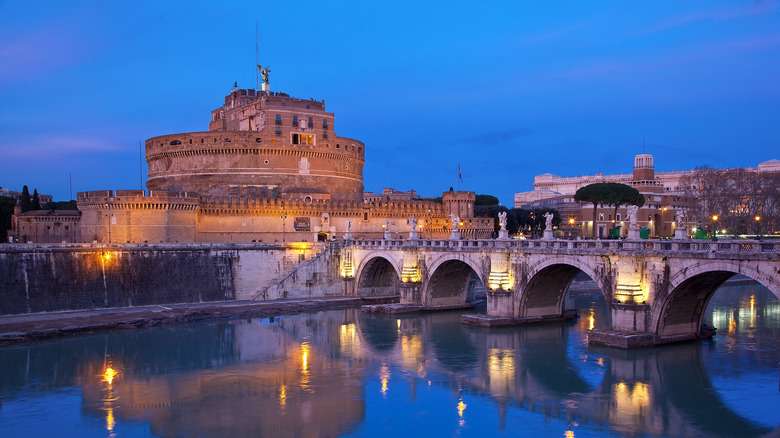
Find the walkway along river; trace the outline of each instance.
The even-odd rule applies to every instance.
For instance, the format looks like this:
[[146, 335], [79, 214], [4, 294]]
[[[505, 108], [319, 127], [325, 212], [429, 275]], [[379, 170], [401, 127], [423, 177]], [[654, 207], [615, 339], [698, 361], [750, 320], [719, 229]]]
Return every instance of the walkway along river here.
[[755, 283], [725, 285], [716, 294], [705, 317], [721, 330], [713, 340], [628, 351], [587, 346], [586, 333], [604, 322], [606, 307], [601, 295], [568, 297], [568, 307], [577, 307], [581, 316], [577, 323], [489, 329], [461, 326], [458, 312], [394, 316], [367, 314], [354, 308], [231, 321], [216, 321], [91, 333], [0, 347], [0, 436], [441, 436], [761, 436], [778, 432], [780, 413], [777, 366], [780, 347], [780, 305], [773, 295]]

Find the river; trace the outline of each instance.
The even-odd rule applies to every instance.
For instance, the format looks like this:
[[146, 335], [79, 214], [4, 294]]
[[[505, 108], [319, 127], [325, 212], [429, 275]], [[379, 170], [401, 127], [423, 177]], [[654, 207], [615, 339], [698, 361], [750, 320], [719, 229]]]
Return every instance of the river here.
[[775, 297], [759, 284], [749, 282], [724, 285], [710, 302], [706, 319], [720, 330], [714, 340], [627, 351], [587, 346], [587, 331], [604, 323], [607, 308], [601, 295], [580, 294], [567, 298], [569, 307], [576, 307], [581, 317], [575, 322], [514, 328], [488, 329], [460, 325], [460, 313], [393, 316], [368, 314], [352, 309], [227, 322], [211, 322], [74, 336], [0, 348], [0, 436], [146, 437], [157, 436], [293, 437], [534, 436], [567, 437], [644, 436], [760, 436], [777, 432], [780, 424], [780, 305]]

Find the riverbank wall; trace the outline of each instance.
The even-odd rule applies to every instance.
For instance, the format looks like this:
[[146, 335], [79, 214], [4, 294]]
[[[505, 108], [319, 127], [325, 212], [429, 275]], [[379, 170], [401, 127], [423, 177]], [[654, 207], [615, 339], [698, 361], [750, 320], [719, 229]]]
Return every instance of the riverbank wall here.
[[337, 296], [342, 292], [341, 279], [337, 272], [339, 249], [336, 245], [291, 243], [285, 244], [52, 244], [27, 245], [11, 244], [0, 245], [0, 315], [181, 303], [190, 303], [232, 300], [264, 300]]

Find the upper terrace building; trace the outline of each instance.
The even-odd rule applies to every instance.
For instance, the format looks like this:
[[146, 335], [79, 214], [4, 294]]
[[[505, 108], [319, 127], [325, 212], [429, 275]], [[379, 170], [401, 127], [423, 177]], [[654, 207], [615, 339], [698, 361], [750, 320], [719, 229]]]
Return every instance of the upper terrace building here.
[[294, 98], [284, 93], [249, 89], [233, 89], [222, 107], [212, 111], [209, 131], [164, 135], [146, 140], [146, 155], [149, 168], [148, 189], [193, 192], [205, 197], [237, 196], [248, 197], [301, 199], [309, 203], [316, 200], [332, 200], [362, 202], [363, 184], [364, 146], [362, 142], [336, 135], [334, 129], [334, 114], [326, 111], [324, 102]]

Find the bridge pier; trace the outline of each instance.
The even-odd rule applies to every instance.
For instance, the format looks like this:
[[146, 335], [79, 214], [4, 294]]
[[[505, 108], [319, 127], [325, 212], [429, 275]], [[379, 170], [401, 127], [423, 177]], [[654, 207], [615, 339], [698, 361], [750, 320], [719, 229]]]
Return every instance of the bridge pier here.
[[399, 288], [400, 296], [400, 300], [399, 304], [404, 305], [422, 305], [422, 285], [418, 283], [405, 282], [400, 284]]
[[354, 277], [343, 277], [342, 280], [341, 290], [343, 296], [357, 296], [357, 291], [355, 279]]
[[487, 313], [489, 316], [502, 317], [514, 317], [514, 313], [513, 309], [515, 308], [514, 297], [514, 292], [500, 289], [498, 290], [487, 290]]
[[591, 330], [588, 334], [588, 343], [594, 345], [600, 345], [624, 349], [644, 348], [656, 345], [656, 337], [646, 329], [651, 307], [643, 303], [623, 303], [614, 300], [610, 305], [612, 330]]

